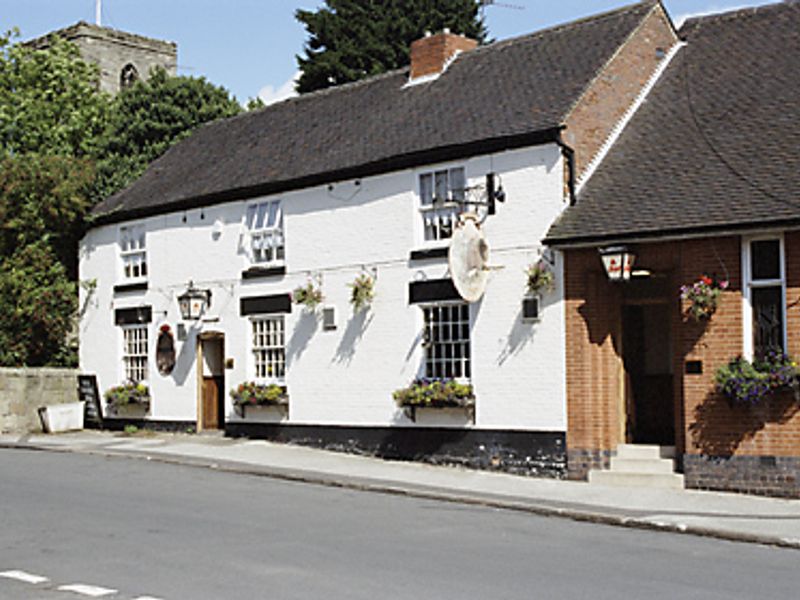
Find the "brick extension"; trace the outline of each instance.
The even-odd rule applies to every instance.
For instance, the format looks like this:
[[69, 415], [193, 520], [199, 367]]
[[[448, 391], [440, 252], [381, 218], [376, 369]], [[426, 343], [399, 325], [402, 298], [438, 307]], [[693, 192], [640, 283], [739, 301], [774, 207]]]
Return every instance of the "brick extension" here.
[[[741, 265], [741, 237], [733, 236], [637, 246], [637, 263], [666, 278], [667, 302], [671, 306], [676, 447], [683, 460], [688, 488], [739, 491], [799, 498], [798, 468], [800, 458], [800, 404], [790, 392], [774, 398], [768, 405], [756, 407], [733, 407], [713, 389], [715, 369], [743, 352], [743, 325]], [[583, 479], [589, 467], [602, 466], [619, 443], [625, 442], [624, 374], [621, 356], [621, 318], [625, 286], [607, 282], [596, 248], [566, 251], [565, 281], [566, 291], [568, 436], [569, 476]], [[704, 273], [730, 279], [730, 288], [724, 292], [717, 311], [706, 325], [683, 316], [688, 305], [679, 300], [679, 286], [690, 283]], [[800, 272], [800, 233], [785, 233], [788, 350], [791, 355], [800, 355]], [[702, 374], [685, 374], [686, 361], [702, 361]]]

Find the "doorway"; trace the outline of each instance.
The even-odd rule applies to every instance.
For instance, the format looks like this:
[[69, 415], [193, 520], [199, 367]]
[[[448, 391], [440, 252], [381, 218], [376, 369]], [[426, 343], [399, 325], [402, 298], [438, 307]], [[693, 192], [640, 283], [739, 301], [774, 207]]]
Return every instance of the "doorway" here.
[[623, 308], [623, 359], [625, 378], [626, 443], [669, 445], [675, 444], [671, 311], [671, 305], [665, 301], [642, 300], [625, 304]]
[[199, 346], [198, 367], [200, 388], [199, 401], [198, 430], [224, 429], [225, 382], [224, 371], [224, 334], [207, 334], [200, 337]]

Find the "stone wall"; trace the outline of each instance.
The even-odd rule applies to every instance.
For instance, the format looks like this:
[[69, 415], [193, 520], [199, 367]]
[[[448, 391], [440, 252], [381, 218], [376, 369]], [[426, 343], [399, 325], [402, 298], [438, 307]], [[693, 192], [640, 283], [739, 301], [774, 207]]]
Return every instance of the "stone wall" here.
[[78, 401], [77, 388], [77, 370], [71, 369], [43, 368], [0, 368], [0, 433], [18, 433], [41, 432], [41, 425], [37, 410], [41, 406]]

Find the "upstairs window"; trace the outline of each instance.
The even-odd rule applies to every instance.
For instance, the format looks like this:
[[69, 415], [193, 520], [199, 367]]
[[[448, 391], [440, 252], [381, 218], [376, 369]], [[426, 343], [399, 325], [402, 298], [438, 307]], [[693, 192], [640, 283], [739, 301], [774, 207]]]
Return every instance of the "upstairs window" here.
[[783, 245], [781, 238], [751, 240], [745, 243], [744, 251], [745, 277], [745, 297], [749, 314], [745, 317], [746, 347], [746, 354], [759, 359], [769, 350], [785, 351], [785, 283]]
[[469, 305], [465, 303], [455, 303], [423, 307], [424, 323], [425, 377], [437, 379], [450, 378], [468, 380], [471, 376], [471, 359]]
[[419, 179], [420, 211], [423, 219], [424, 235], [424, 241], [435, 241], [447, 239], [452, 236], [454, 225], [460, 211], [465, 198], [466, 181], [464, 167], [446, 169], [420, 174]]
[[122, 269], [123, 279], [128, 280], [143, 280], [147, 278], [148, 273], [146, 249], [146, 238], [144, 226], [140, 225], [133, 226], [124, 226], [120, 228], [120, 254], [122, 262]]
[[285, 332], [283, 315], [274, 317], [256, 318], [252, 320], [252, 348], [254, 357], [255, 377], [257, 381], [274, 383], [283, 381], [285, 377], [286, 366], [285, 353]]
[[257, 264], [276, 264], [283, 263], [284, 256], [283, 216], [280, 200], [272, 200], [248, 206], [246, 221], [250, 236], [251, 261]]
[[125, 380], [137, 383], [146, 381], [148, 377], [148, 335], [147, 324], [141, 325], [132, 325], [124, 326], [122, 330], [123, 334], [123, 364]]

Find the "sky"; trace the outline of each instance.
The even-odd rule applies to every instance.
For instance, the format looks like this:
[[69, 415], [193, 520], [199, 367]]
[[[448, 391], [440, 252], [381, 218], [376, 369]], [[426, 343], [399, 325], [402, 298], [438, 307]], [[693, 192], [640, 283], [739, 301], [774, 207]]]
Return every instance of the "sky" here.
[[[267, 102], [283, 99], [293, 92], [293, 79], [297, 76], [296, 54], [301, 54], [307, 36], [303, 26], [294, 19], [294, 12], [299, 8], [312, 10], [324, 4], [319, 0], [102, 0], [102, 23], [107, 26], [147, 36], [176, 42], [178, 46], [178, 74], [202, 77], [231, 91], [241, 103], [258, 96]], [[502, 40], [626, 5], [635, 0], [496, 0], [495, 5], [485, 8], [485, 17], [491, 39]], [[81, 21], [95, 22], [95, 0], [0, 0], [0, 32], [18, 27], [23, 41]], [[663, 0], [668, 12], [678, 25], [687, 17], [771, 3], [775, 0]]]

